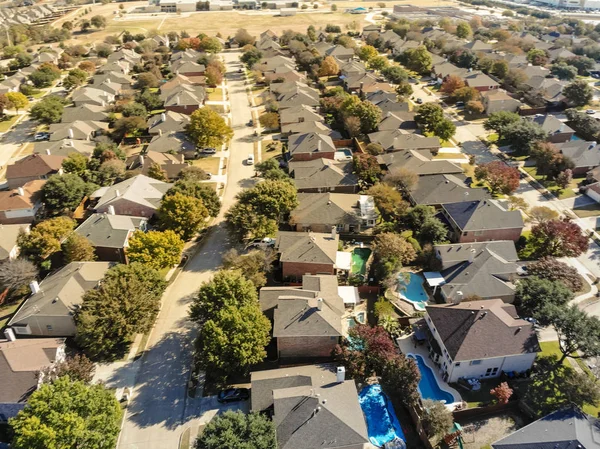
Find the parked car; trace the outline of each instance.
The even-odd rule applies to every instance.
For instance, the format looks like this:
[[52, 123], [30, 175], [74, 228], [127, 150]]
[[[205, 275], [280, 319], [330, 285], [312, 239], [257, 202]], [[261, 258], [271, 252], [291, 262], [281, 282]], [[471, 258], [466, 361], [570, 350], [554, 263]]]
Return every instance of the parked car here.
[[247, 158], [247, 164], [250, 165], [254, 165], [254, 156], [253, 154], [249, 154]]
[[218, 402], [222, 403], [226, 403], [244, 401], [249, 399], [250, 393], [249, 389], [245, 388], [229, 388], [231, 389], [226, 389], [219, 392], [217, 398]]
[[429, 86], [433, 86], [437, 85], [437, 81], [433, 80], [431, 81], [430, 81], [426, 84]]
[[274, 247], [276, 241], [274, 238], [266, 237], [262, 239], [256, 239], [250, 242], [247, 246], [249, 248], [270, 248]]
[[215, 154], [217, 149], [208, 147], [209, 148], [203, 148], [201, 151], [201, 153], [206, 154]]
[[50, 138], [50, 133], [46, 132], [39, 132], [34, 135], [34, 140], [37, 141], [42, 141], [49, 140]]
[[419, 97], [416, 101], [417, 104], [423, 104], [423, 100], [420, 98]]
[[588, 109], [584, 112], [586, 112], [586, 114], [593, 115], [597, 112], [593, 109]]
[[464, 107], [465, 105], [464, 101], [457, 101], [455, 104], [455, 105], [457, 108]]
[[251, 127], [255, 125], [254, 124], [253, 120], [249, 120], [251, 121], [247, 122], [247, 126]]

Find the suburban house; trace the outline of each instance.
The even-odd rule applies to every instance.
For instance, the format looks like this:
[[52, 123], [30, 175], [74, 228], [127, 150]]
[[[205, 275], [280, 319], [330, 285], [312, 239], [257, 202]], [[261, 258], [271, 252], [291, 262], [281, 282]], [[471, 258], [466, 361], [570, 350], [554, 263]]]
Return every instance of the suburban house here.
[[500, 298], [490, 300], [427, 306], [425, 320], [429, 330], [430, 356], [434, 362], [440, 365], [445, 380], [450, 383], [455, 382], [462, 378], [498, 378], [502, 373], [523, 372], [531, 369], [539, 349], [538, 338], [532, 323], [519, 318], [513, 305], [504, 303]]
[[569, 158], [573, 162], [575, 166], [572, 171], [574, 176], [583, 176], [589, 171], [599, 166], [600, 166], [600, 144], [598, 144], [594, 141], [574, 140], [571, 141], [555, 144], [556, 148], [565, 156]]
[[102, 213], [96, 213], [89, 216], [74, 232], [86, 238], [94, 248], [98, 260], [103, 261], [116, 261], [122, 263], [127, 263], [126, 249], [128, 246], [129, 239], [136, 230], [146, 231], [147, 222], [147, 218], [119, 215], [114, 215]]
[[103, 107], [107, 105], [115, 100], [115, 95], [100, 89], [93, 87], [84, 87], [77, 89], [73, 93], [72, 98], [75, 108], [85, 104], [89, 104]]
[[146, 152], [163, 153], [169, 153], [183, 156], [185, 158], [191, 159], [195, 157], [197, 153], [196, 145], [192, 143], [184, 132], [172, 132], [164, 134], [160, 133], [152, 137], [152, 139], [146, 148]]
[[24, 224], [33, 222], [37, 213], [42, 206], [41, 197], [41, 189], [46, 181], [44, 180], [27, 181], [22, 187], [7, 191], [0, 191], [0, 224]]
[[13, 260], [19, 255], [19, 248], [17, 244], [17, 239], [21, 232], [28, 233], [31, 226], [20, 224], [0, 224], [0, 261], [7, 260], [5, 259]]
[[483, 199], [485, 200], [466, 201], [442, 204], [442, 215], [448, 222], [450, 226], [450, 239], [458, 243], [464, 243], [497, 240], [508, 240], [517, 241], [521, 234], [524, 224], [521, 212], [517, 210], [511, 211], [506, 208], [497, 200]]
[[280, 124], [283, 128], [284, 125], [307, 122], [311, 123], [314, 122], [323, 122], [325, 119], [312, 108], [303, 104], [298, 106], [289, 108], [280, 111]]
[[503, 111], [512, 112], [516, 112], [524, 105], [518, 100], [513, 98], [506, 93], [506, 91], [497, 89], [481, 92], [482, 103], [485, 109], [485, 114], [489, 115], [495, 112]]
[[433, 287], [445, 302], [459, 301], [464, 298], [475, 295], [483, 299], [501, 299], [505, 302], [512, 303], [515, 296], [516, 280], [525, 273], [524, 264], [519, 261], [515, 246], [513, 241], [500, 240], [490, 242], [459, 244], [442, 244], [434, 246], [435, 254], [441, 265], [441, 270]]
[[64, 339], [53, 338], [31, 339], [15, 339], [13, 331], [4, 331], [7, 339], [0, 341], [0, 377], [2, 381], [0, 385], [0, 423], [5, 423], [11, 418], [15, 417], [25, 406], [30, 395], [37, 390], [39, 383], [37, 373], [42, 369], [64, 360], [65, 356], [65, 344]]
[[73, 153], [79, 153], [87, 157], [91, 157], [95, 148], [96, 144], [95, 142], [86, 140], [75, 140], [66, 138], [68, 139], [52, 141], [47, 141], [35, 142], [34, 145], [33, 153], [66, 157]]
[[9, 189], [15, 189], [19, 187], [23, 187], [26, 183], [36, 180], [45, 180], [54, 174], [62, 174], [62, 163], [65, 158], [61, 156], [38, 154], [32, 154], [17, 161], [13, 164], [6, 167], [6, 177]]
[[129, 158], [127, 162], [127, 168], [130, 170], [138, 170], [143, 174], [147, 176], [151, 167], [156, 166], [160, 167], [167, 179], [174, 180], [178, 177], [182, 170], [190, 166], [184, 161], [184, 153], [175, 154], [158, 152], [150, 150], [142, 154]]
[[470, 188], [466, 177], [461, 174], [433, 174], [435, 175], [420, 176], [417, 183], [409, 190], [408, 194], [411, 204], [416, 205], [427, 205], [439, 208], [442, 204], [459, 202], [467, 199], [472, 201], [476, 200], [491, 199], [491, 196], [487, 190], [482, 188]]
[[445, 160], [437, 160], [431, 159], [431, 155], [425, 152], [413, 151], [389, 153], [377, 156], [378, 163], [387, 171], [392, 172], [400, 168], [405, 168], [415, 173], [420, 176], [431, 175], [441, 175], [448, 174], [461, 175], [464, 171], [458, 164]]
[[70, 107], [64, 108], [63, 114], [61, 118], [61, 123], [70, 123], [78, 121], [106, 121], [108, 118], [108, 112], [105, 111], [105, 107], [99, 105], [87, 104], [83, 104], [76, 107]]
[[175, 132], [184, 132], [189, 121], [189, 116], [187, 115], [172, 111], [167, 111], [167, 112], [155, 115], [149, 118], [147, 122], [148, 130], [149, 134], [153, 135], [162, 134], [169, 134]]
[[91, 194], [90, 199], [98, 199], [93, 209], [99, 213], [107, 213], [111, 214], [144, 217], [152, 217], [160, 205], [161, 200], [163, 196], [172, 186], [172, 184], [156, 180], [143, 175], [138, 175], [131, 178], [108, 187], [103, 187]]
[[56, 141], [65, 139], [78, 140], [94, 140], [95, 137], [102, 135], [108, 132], [108, 122], [83, 121], [79, 120], [68, 123], [61, 123], [51, 124], [49, 127], [50, 137], [50, 141]]
[[467, 87], [471, 87], [475, 89], [480, 92], [498, 89], [500, 84], [493, 79], [489, 76], [481, 72], [472, 72], [462, 78], [465, 83]]
[[575, 134], [574, 130], [558, 119], [555, 116], [546, 114], [533, 117], [533, 122], [538, 123], [548, 135], [547, 141], [553, 143], [561, 143], [570, 141]]
[[365, 449], [370, 446], [365, 419], [359, 404], [355, 381], [345, 379], [345, 372], [343, 368], [334, 369], [333, 365], [309, 365], [254, 372], [251, 375], [251, 386], [252, 390], [251, 411], [267, 413], [272, 417], [276, 427], [277, 447], [283, 449], [336, 449], [340, 448], [355, 449]]
[[600, 449], [600, 420], [596, 417], [586, 414], [576, 405], [570, 404], [534, 422], [491, 444], [492, 449], [515, 449], [519, 448], [536, 449], [554, 448], [559, 449], [575, 448]]
[[261, 308], [264, 314], [273, 321], [273, 338], [276, 339], [278, 355], [279, 359], [330, 359], [332, 351], [342, 336], [342, 318], [345, 308], [342, 297], [338, 293], [338, 285], [337, 276], [331, 275], [304, 275], [302, 279], [302, 288], [286, 287], [269, 287], [262, 288], [260, 294]]
[[300, 278], [306, 274], [327, 274], [332, 275], [336, 273], [336, 264], [339, 236], [335, 231], [328, 233], [302, 232], [296, 232], [280, 231], [277, 235], [275, 246], [276, 252], [280, 255], [279, 260], [283, 278]]
[[76, 335], [76, 325], [73, 318], [74, 313], [82, 302], [83, 295], [88, 291], [97, 287], [107, 271], [112, 265], [108, 262], [73, 262], [48, 276], [39, 285], [36, 280], [30, 284], [31, 294], [19, 308], [7, 324], [17, 335], [56, 337], [71, 337]]
[[333, 192], [336, 193], [355, 193], [358, 188], [358, 177], [352, 173], [353, 169], [351, 161], [333, 161], [329, 159], [318, 159], [303, 161], [289, 161], [289, 171], [299, 192], [308, 193]]
[[171, 71], [175, 74], [180, 74], [186, 76], [202, 76], [205, 74], [206, 68], [205, 66], [196, 62], [182, 59], [178, 59], [170, 63], [170, 67]]
[[330, 159], [334, 159], [336, 150], [336, 148], [331, 137], [324, 135], [318, 134], [314, 132], [309, 132], [311, 133], [292, 135], [289, 137], [288, 146], [288, 151], [290, 158], [294, 161], [308, 161], [321, 158]]
[[400, 129], [400, 130], [415, 131], [417, 130], [417, 125], [414, 119], [416, 113], [412, 112], [388, 112], [387, 114], [383, 114], [382, 119], [378, 126], [378, 131], [392, 131]]
[[441, 149], [441, 143], [438, 137], [426, 137], [416, 134], [409, 133], [399, 129], [374, 132], [368, 135], [370, 142], [379, 144], [387, 152], [394, 152], [406, 150], [428, 151], [435, 154]]
[[334, 226], [339, 233], [358, 233], [376, 225], [377, 213], [373, 198], [367, 195], [331, 193], [298, 193], [299, 206], [290, 213], [290, 224], [298, 231], [330, 232]]
[[204, 105], [206, 98], [206, 92], [204, 88], [199, 86], [185, 85], [181, 85], [159, 95], [164, 102], [164, 108], [168, 111], [172, 111], [184, 114], [189, 115]]

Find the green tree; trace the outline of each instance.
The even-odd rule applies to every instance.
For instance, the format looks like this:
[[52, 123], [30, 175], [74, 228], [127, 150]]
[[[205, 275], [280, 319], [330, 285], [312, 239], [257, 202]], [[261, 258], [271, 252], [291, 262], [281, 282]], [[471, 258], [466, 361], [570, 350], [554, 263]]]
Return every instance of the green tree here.
[[423, 408], [425, 412], [423, 419], [423, 425], [426, 430], [427, 435], [431, 438], [436, 437], [443, 437], [451, 431], [454, 422], [452, 412], [440, 401], [435, 401], [427, 399], [423, 401]]
[[53, 64], [48, 63], [44, 63], [39, 66], [39, 68], [30, 74], [28, 78], [33, 84], [37, 88], [42, 88], [51, 86], [53, 82], [61, 77], [61, 72], [59, 68]]
[[18, 236], [17, 243], [20, 248], [21, 255], [39, 263], [47, 258], [61, 249], [61, 241], [71, 233], [75, 227], [76, 222], [68, 217], [61, 216], [43, 221], [36, 225], [28, 234], [22, 233]]
[[67, 263], [79, 261], [94, 261], [96, 258], [95, 250], [90, 241], [84, 236], [73, 232], [62, 244], [62, 249], [65, 260]]
[[199, 147], [211, 147], [218, 148], [233, 138], [233, 130], [227, 124], [223, 118], [215, 111], [209, 108], [200, 108], [193, 112], [190, 117], [190, 122], [187, 130], [188, 134], [194, 143]]
[[160, 82], [156, 75], [150, 72], [146, 72], [139, 74], [136, 83], [136, 88], [143, 90], [144, 89], [155, 88], [159, 86]]
[[20, 92], [9, 92], [5, 94], [8, 101], [9, 107], [15, 109], [18, 115], [19, 110], [28, 107], [29, 102], [26, 96]]
[[275, 426], [272, 420], [263, 414], [257, 413], [244, 414], [242, 411], [234, 411], [228, 410], [212, 419], [206, 426], [201, 435], [197, 440], [195, 446], [196, 449], [277, 449], [277, 443], [275, 431]]
[[273, 130], [277, 130], [279, 127], [279, 114], [276, 112], [266, 112], [259, 117], [259, 121], [262, 127]]
[[69, 376], [69, 379], [73, 381], [80, 381], [86, 384], [90, 384], [92, 382], [95, 369], [94, 363], [82, 354], [76, 354], [73, 356], [68, 356], [63, 360], [59, 362], [55, 362], [52, 366], [44, 367], [38, 374], [38, 378], [45, 383], [52, 383], [65, 376]]
[[567, 64], [563, 62], [559, 62], [552, 65], [550, 70], [552, 74], [556, 76], [561, 80], [571, 81], [575, 79], [577, 75], [577, 69], [574, 67]]
[[33, 119], [47, 125], [60, 122], [61, 120], [64, 109], [64, 100], [60, 97], [53, 95], [48, 95], [32, 106], [30, 110], [30, 114]]
[[573, 105], [577, 107], [586, 105], [592, 100], [593, 96], [593, 88], [589, 85], [587, 81], [583, 80], [574, 81], [563, 89], [563, 94], [569, 102]]
[[158, 163], [152, 163], [149, 168], [148, 171], [147, 176], [154, 179], [165, 182], [168, 182], [167, 174], [166, 173]]
[[132, 262], [139, 262], [157, 270], [159, 270], [172, 267], [179, 263], [184, 244], [184, 241], [180, 238], [178, 234], [171, 230], [164, 231], [150, 231], [148, 232], [136, 231], [129, 240], [129, 246], [127, 250], [128, 259]]
[[378, 274], [380, 279], [387, 279], [391, 276], [397, 276], [399, 270], [405, 265], [415, 260], [417, 255], [415, 249], [408, 241], [397, 233], [382, 233], [377, 235], [374, 242], [374, 252]]
[[538, 278], [561, 282], [569, 289], [573, 292], [577, 292], [582, 290], [584, 283], [583, 279], [579, 274], [577, 269], [553, 257], [543, 257], [538, 260], [527, 265], [528, 273], [533, 276], [537, 276]]
[[455, 134], [456, 130], [456, 126], [449, 120], [445, 118], [439, 122], [435, 125], [433, 130], [433, 134], [438, 137], [442, 140], [448, 141]]
[[360, 48], [357, 52], [358, 57], [363, 61], [368, 62], [372, 59], [378, 56], [378, 52], [377, 49], [372, 46], [369, 45], [365, 45], [361, 47]]
[[67, 158], [63, 160], [62, 165], [63, 170], [67, 173], [71, 173], [81, 177], [85, 174], [88, 168], [88, 158], [82, 154], [77, 152], [72, 152]]
[[509, 69], [508, 63], [504, 60], [500, 60], [494, 62], [491, 69], [491, 73], [501, 79], [503, 79], [508, 75]]
[[221, 52], [223, 48], [221, 42], [217, 38], [213, 37], [207, 37], [202, 38], [198, 47], [198, 50], [208, 53], [217, 53]]
[[72, 173], [68, 173], [61, 175], [52, 175], [44, 185], [42, 189], [42, 197], [46, 208], [49, 213], [53, 215], [57, 215], [67, 211], [73, 211], [81, 202], [84, 197], [98, 188], [96, 184], [87, 183], [77, 175]]
[[447, 230], [441, 221], [435, 217], [435, 210], [433, 207], [424, 205], [417, 205], [409, 210], [404, 217], [405, 224], [414, 234], [419, 240], [437, 243], [444, 240], [447, 234]]
[[122, 116], [127, 117], [137, 116], [146, 119], [148, 115], [147, 109], [143, 104], [135, 102], [131, 102], [126, 105], [122, 108]]
[[533, 48], [528, 51], [527, 56], [527, 60], [534, 65], [538, 66], [545, 65], [548, 61], [548, 56], [546, 50]]
[[84, 295], [81, 308], [76, 313], [77, 334], [76, 341], [91, 357], [108, 359], [121, 356], [135, 334], [149, 331], [153, 324], [158, 313], [161, 297], [167, 284], [158, 272], [145, 263], [133, 262], [127, 265], [121, 263], [108, 270], [98, 288], [87, 291]]
[[539, 124], [529, 120], [522, 120], [510, 124], [502, 128], [502, 136], [505, 142], [518, 154], [529, 154], [535, 143], [546, 139], [547, 134]]
[[205, 220], [209, 215], [208, 211], [201, 200], [193, 196], [187, 196], [180, 193], [176, 193], [164, 197], [158, 210], [158, 217], [162, 228], [166, 230], [171, 230], [178, 234], [184, 240], [190, 240], [205, 224]]
[[176, 182], [172, 188], [168, 190], [165, 196], [173, 195], [176, 193], [180, 193], [186, 196], [190, 196], [201, 200], [203, 204], [206, 208], [210, 216], [216, 217], [220, 211], [221, 203], [216, 191], [207, 185], [198, 183], [192, 180], [187, 180], [183, 179]]
[[252, 47], [249, 49], [244, 51], [244, 52], [240, 58], [241, 62], [245, 64], [248, 69], [251, 69], [257, 62], [261, 60], [263, 55], [261, 51], [254, 47]]
[[431, 55], [425, 46], [422, 45], [416, 48], [407, 50], [402, 54], [401, 61], [408, 69], [424, 75], [431, 73], [432, 61]]
[[576, 358], [585, 358], [596, 357], [600, 355], [600, 321], [597, 317], [589, 315], [577, 307], [577, 305], [571, 305], [566, 307], [552, 306], [546, 307], [544, 311], [549, 319], [549, 323], [553, 326], [557, 333], [559, 341], [559, 347], [562, 354], [561, 358], [558, 360], [557, 365], [561, 365], [567, 357]]
[[358, 177], [361, 183], [368, 186], [372, 185], [378, 182], [381, 176], [382, 172], [376, 157], [369, 154], [356, 153], [353, 157], [353, 164], [354, 172]]
[[182, 169], [178, 175], [179, 181], [191, 181], [196, 182], [205, 180], [210, 179], [210, 176], [201, 168], [197, 166], [188, 166]]
[[117, 141], [121, 140], [128, 135], [135, 136], [140, 134], [142, 130], [147, 129], [147, 124], [143, 117], [136, 116], [129, 117], [123, 117], [117, 120], [114, 124], [112, 132], [113, 138]]
[[390, 65], [382, 70], [383, 75], [391, 84], [395, 84], [399, 85], [405, 83], [403, 84], [407, 84], [408, 78], [409, 76], [408, 72], [401, 67], [397, 65]]
[[521, 117], [517, 113], [505, 111], [499, 111], [493, 113], [489, 115], [488, 119], [484, 123], [484, 128], [487, 130], [492, 130], [496, 132], [501, 138], [503, 137], [505, 128], [512, 124], [520, 121]]
[[422, 128], [425, 132], [429, 133], [433, 133], [437, 124], [445, 120], [443, 112], [441, 106], [435, 103], [426, 103], [419, 107], [415, 116], [415, 120]]
[[472, 30], [470, 25], [466, 22], [461, 22], [457, 25], [456, 32], [456, 36], [462, 39], [466, 39], [472, 36]]
[[236, 249], [231, 249], [223, 255], [223, 268], [226, 270], [238, 270], [243, 273], [246, 278], [253, 283], [256, 288], [260, 288], [266, 285], [267, 280], [266, 276], [272, 269], [272, 265], [275, 259], [275, 252], [269, 249], [256, 249], [244, 254], [240, 255]]
[[144, 105], [148, 111], [151, 111], [163, 108], [163, 102], [158, 94], [150, 91], [149, 89], [144, 89], [143, 91], [135, 96], [135, 101], [140, 103]]
[[80, 381], [72, 381], [67, 375], [50, 384], [44, 384], [32, 394], [23, 410], [10, 420], [10, 425], [14, 433], [14, 437], [11, 446], [17, 449], [44, 449], [84, 447], [91, 449], [99, 449], [115, 446], [120, 429], [120, 422], [122, 414], [121, 408], [112, 391], [101, 384], [87, 385]]
[[367, 194], [373, 197], [376, 206], [385, 221], [397, 221], [399, 217], [405, 213], [408, 208], [408, 203], [403, 199], [402, 194], [393, 187], [385, 183], [378, 183], [367, 190]]
[[515, 297], [517, 303], [522, 316], [531, 316], [537, 319], [543, 325], [549, 325], [549, 320], [545, 311], [548, 306], [564, 306], [573, 299], [574, 295], [562, 282], [543, 279], [536, 276], [531, 276], [518, 282]]

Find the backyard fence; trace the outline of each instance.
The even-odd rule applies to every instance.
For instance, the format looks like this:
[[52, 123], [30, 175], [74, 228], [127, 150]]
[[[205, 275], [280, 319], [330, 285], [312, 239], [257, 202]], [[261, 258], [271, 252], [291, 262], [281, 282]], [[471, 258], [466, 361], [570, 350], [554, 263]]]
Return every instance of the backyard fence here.
[[454, 417], [455, 421], [468, 420], [474, 418], [479, 418], [486, 415], [499, 413], [509, 411], [519, 411], [519, 405], [518, 401], [512, 401], [505, 404], [498, 404], [482, 407], [478, 407], [461, 410], [456, 410], [452, 412]]

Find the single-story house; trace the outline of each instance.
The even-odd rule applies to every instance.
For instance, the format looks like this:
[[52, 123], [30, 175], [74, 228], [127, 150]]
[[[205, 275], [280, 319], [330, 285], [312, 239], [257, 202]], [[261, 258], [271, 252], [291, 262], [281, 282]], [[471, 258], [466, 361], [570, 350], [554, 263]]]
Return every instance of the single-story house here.
[[18, 335], [66, 337], [76, 336], [76, 325], [73, 318], [74, 313], [83, 300], [83, 295], [88, 291], [97, 287], [103, 278], [106, 272], [112, 265], [108, 262], [73, 262], [46, 277], [39, 285], [36, 280], [30, 284], [31, 294], [19, 308], [10, 320], [8, 326]]
[[294, 232], [280, 231], [277, 236], [275, 247], [275, 251], [280, 255], [279, 260], [283, 278], [299, 278], [306, 274], [328, 274], [332, 275], [336, 273], [336, 264], [339, 235], [335, 232], [326, 233], [304, 232]]
[[290, 214], [290, 224], [298, 231], [330, 232], [333, 226], [339, 233], [358, 233], [368, 228], [375, 226], [377, 218], [377, 214], [373, 198], [367, 195], [332, 193], [298, 193], [299, 205]]
[[42, 154], [32, 154], [21, 159], [6, 167], [6, 177], [9, 189], [15, 189], [19, 187], [23, 187], [26, 183], [36, 180], [45, 180], [55, 174], [62, 174], [62, 163], [65, 158], [61, 156]]
[[553, 115], [547, 115], [535, 116], [533, 119], [534, 122], [541, 126], [548, 135], [547, 141], [553, 143], [561, 143], [570, 141], [575, 134], [575, 130], [574, 130]]
[[153, 165], [158, 165], [166, 176], [168, 180], [172, 181], [177, 179], [182, 170], [190, 166], [184, 161], [184, 154], [180, 154], [162, 153], [150, 150], [142, 154], [133, 156], [127, 160], [127, 168], [130, 170], [138, 170], [147, 177], [150, 169]]
[[93, 155], [96, 144], [94, 141], [68, 139], [52, 141], [47, 141], [35, 142], [33, 150], [34, 154], [42, 154], [66, 157], [73, 153], [79, 153], [89, 158]]
[[416, 113], [412, 112], [388, 112], [387, 114], [383, 114], [382, 119], [378, 126], [378, 131], [393, 131], [398, 129], [408, 131], [413, 131], [417, 130], [417, 126], [416, 122], [414, 118]]
[[399, 168], [405, 168], [415, 173], [420, 176], [431, 175], [435, 175], [452, 174], [459, 175], [463, 173], [463, 168], [456, 164], [446, 160], [439, 160], [431, 159], [426, 152], [412, 151], [406, 151], [402, 152], [397, 152], [389, 153], [377, 156], [377, 159], [382, 168], [392, 173]]
[[176, 154], [188, 159], [192, 159], [196, 156], [197, 150], [196, 145], [189, 140], [187, 134], [183, 132], [172, 132], [164, 134], [160, 132], [154, 136], [146, 148], [147, 152]]
[[467, 86], [475, 89], [480, 92], [498, 89], [500, 84], [490, 77], [482, 72], [471, 72], [462, 78]]
[[532, 323], [519, 318], [513, 305], [504, 303], [501, 299], [488, 300], [439, 305], [430, 305], [426, 307], [425, 320], [429, 329], [430, 355], [442, 370], [444, 379], [448, 382], [456, 382], [462, 378], [477, 378], [486, 379], [499, 377], [502, 373], [523, 372], [530, 370], [536, 357], [536, 353], [540, 350], [537, 335]]
[[63, 123], [51, 124], [49, 128], [50, 135], [50, 141], [57, 141], [66, 139], [73, 140], [94, 140], [95, 137], [103, 135], [108, 132], [108, 123], [106, 122], [84, 121], [79, 120], [69, 123]]
[[417, 150], [421, 151], [426, 150], [435, 154], [441, 149], [441, 143], [438, 137], [425, 137], [421, 135], [406, 132], [400, 129], [379, 131], [368, 134], [369, 142], [379, 144], [387, 152], [395, 152], [405, 150]]
[[33, 222], [37, 213], [42, 206], [41, 197], [41, 190], [46, 181], [44, 180], [27, 181], [22, 187], [7, 191], [0, 191], [0, 224], [25, 224]]
[[513, 98], [506, 93], [506, 91], [498, 89], [490, 90], [481, 93], [482, 99], [482, 103], [485, 109], [485, 113], [489, 115], [495, 112], [503, 111], [512, 112], [516, 112], [524, 105], [518, 100]]
[[521, 234], [524, 224], [520, 210], [510, 210], [498, 200], [482, 199], [484, 200], [466, 201], [442, 204], [441, 212], [450, 225], [450, 239], [455, 242], [460, 243], [478, 242], [496, 240], [508, 240], [517, 241]]
[[334, 160], [336, 149], [334, 142], [331, 137], [313, 132], [308, 132], [310, 133], [292, 135], [289, 137], [288, 144], [288, 150], [290, 158], [294, 161], [307, 161], [322, 158]]
[[573, 162], [575, 166], [572, 171], [574, 176], [583, 176], [589, 171], [599, 166], [600, 166], [600, 144], [594, 141], [573, 140], [571, 141], [555, 144], [556, 148], [565, 156], [569, 158]]
[[188, 115], [179, 113], [174, 111], [166, 111], [166, 112], [152, 116], [147, 120], [148, 133], [152, 135], [163, 134], [169, 134], [175, 132], [184, 132], [190, 120]]
[[290, 161], [289, 166], [289, 171], [299, 192], [308, 193], [333, 192], [336, 193], [355, 193], [358, 188], [358, 180], [357, 176], [353, 174], [353, 165], [351, 161], [334, 161], [323, 158], [305, 161]]
[[280, 124], [283, 126], [288, 124], [308, 122], [323, 122], [324, 118], [314, 110], [314, 108], [304, 105], [299, 105], [299, 106], [288, 108], [283, 110], [279, 112], [280, 118]]
[[408, 193], [410, 202], [414, 205], [427, 205], [439, 208], [443, 204], [463, 201], [467, 199], [472, 201], [476, 200], [491, 199], [491, 196], [487, 190], [482, 188], [470, 188], [464, 175], [460, 174], [434, 174], [430, 175], [420, 176], [416, 185], [412, 187]]
[[99, 105], [87, 104], [83, 104], [76, 107], [70, 107], [64, 108], [63, 114], [61, 118], [61, 123], [70, 123], [78, 121], [106, 121], [108, 118], [108, 112], [105, 111], [105, 107]]

